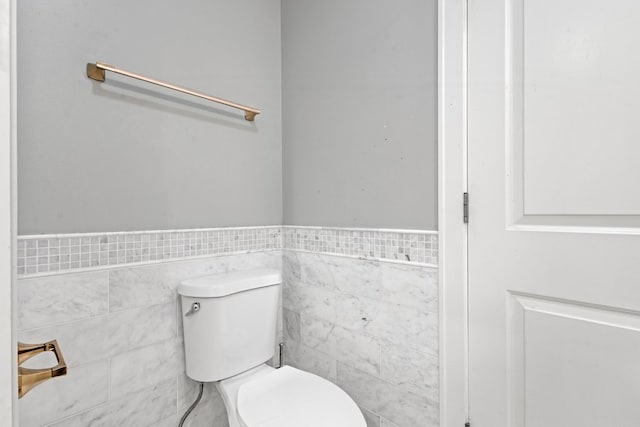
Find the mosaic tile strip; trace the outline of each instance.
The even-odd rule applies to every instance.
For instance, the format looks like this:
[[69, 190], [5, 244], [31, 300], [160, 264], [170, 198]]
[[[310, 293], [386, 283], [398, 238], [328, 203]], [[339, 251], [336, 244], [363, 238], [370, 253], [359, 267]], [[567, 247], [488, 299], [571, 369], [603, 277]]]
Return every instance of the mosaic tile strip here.
[[17, 276], [65, 272], [72, 270], [119, 266], [137, 263], [156, 262], [188, 258], [278, 249], [282, 249], [281, 226], [276, 226], [264, 227], [221, 228], [209, 229], [164, 231], [53, 235], [43, 236], [19, 236], [17, 243]]
[[219, 228], [188, 230], [156, 231], [19, 236], [17, 243], [17, 273], [19, 277], [59, 274], [71, 271], [109, 268], [135, 264], [161, 262], [182, 259], [280, 249], [288, 249], [380, 260], [438, 266], [438, 232], [428, 231], [286, 226], [264, 226], [257, 227]]
[[327, 253], [359, 257], [434, 265], [438, 265], [438, 233], [429, 231], [357, 229], [318, 227], [283, 226], [284, 249], [288, 249]]

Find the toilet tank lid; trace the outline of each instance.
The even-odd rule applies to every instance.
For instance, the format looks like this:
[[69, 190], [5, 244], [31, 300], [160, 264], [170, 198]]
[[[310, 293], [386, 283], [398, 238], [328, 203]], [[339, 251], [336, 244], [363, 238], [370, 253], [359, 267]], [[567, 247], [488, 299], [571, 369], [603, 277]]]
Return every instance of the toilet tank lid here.
[[178, 287], [178, 294], [191, 297], [207, 297], [212, 298], [225, 296], [252, 289], [280, 284], [282, 281], [282, 276], [280, 271], [273, 269], [255, 269], [253, 270], [240, 271], [222, 274], [212, 275], [186, 280], [182, 282]]

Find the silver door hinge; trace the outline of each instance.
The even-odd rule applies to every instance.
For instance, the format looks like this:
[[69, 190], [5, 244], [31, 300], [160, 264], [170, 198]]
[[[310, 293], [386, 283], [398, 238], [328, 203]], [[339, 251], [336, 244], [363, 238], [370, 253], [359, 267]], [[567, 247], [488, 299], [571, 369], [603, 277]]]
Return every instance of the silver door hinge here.
[[471, 423], [470, 422], [466, 422], [465, 425], [465, 427], [470, 427], [471, 425]]
[[463, 222], [468, 224], [469, 220], [469, 195], [466, 191], [464, 194], [463, 192]]

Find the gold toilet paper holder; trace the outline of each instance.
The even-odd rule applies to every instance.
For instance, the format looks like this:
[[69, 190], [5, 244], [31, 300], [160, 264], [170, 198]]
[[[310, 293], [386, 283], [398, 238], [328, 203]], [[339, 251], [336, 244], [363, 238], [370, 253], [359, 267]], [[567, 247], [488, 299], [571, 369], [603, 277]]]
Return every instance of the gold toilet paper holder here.
[[[43, 382], [52, 378], [66, 375], [67, 371], [67, 366], [56, 340], [52, 340], [41, 344], [27, 344], [18, 342], [18, 393], [19, 399], [34, 387]], [[19, 366], [29, 359], [39, 354], [52, 350], [57, 360], [57, 365], [49, 368], [34, 369]]]

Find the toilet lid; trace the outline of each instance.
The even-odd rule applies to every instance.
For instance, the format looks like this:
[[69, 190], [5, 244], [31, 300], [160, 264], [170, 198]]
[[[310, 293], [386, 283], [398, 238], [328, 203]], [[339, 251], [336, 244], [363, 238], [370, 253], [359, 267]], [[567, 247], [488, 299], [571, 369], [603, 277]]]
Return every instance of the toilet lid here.
[[330, 382], [318, 376], [287, 366], [285, 366], [273, 372], [241, 386], [238, 395], [237, 407], [238, 415], [247, 427], [366, 427], [366, 423], [362, 414], [356, 404], [342, 389]]

